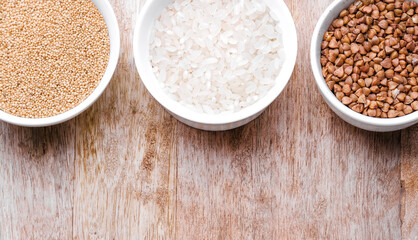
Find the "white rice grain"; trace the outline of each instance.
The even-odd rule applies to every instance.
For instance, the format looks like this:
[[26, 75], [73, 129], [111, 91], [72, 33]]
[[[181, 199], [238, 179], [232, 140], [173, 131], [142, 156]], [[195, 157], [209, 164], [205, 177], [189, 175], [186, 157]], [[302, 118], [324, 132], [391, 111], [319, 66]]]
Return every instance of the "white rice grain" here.
[[164, 9], [161, 16], [155, 23], [154, 31], [151, 36], [150, 55], [152, 66], [158, 80], [170, 97], [195, 111], [210, 114], [222, 114], [236, 112], [253, 104], [265, 95], [276, 83], [276, 78], [280, 71], [285, 57], [283, 49], [282, 35], [277, 16], [271, 12], [263, 0], [174, 0], [168, 7]]

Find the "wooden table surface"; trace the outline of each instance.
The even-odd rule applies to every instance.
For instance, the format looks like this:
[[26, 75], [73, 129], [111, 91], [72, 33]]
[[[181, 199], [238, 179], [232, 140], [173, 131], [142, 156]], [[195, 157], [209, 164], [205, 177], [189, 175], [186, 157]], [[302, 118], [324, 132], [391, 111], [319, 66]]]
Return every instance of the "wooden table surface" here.
[[144, 1], [139, 0], [111, 0], [120, 24], [122, 45], [120, 61], [111, 84], [96, 104], [76, 119], [54, 127], [31, 129], [0, 123], [0, 239], [233, 239], [418, 239], [418, 125], [405, 130], [391, 133], [375, 133], [363, 131], [344, 122], [329, 109], [316, 88], [310, 66], [308, 49], [314, 26], [321, 13], [332, 0], [286, 0], [297, 25], [299, 40], [299, 52], [295, 71], [286, 90], [258, 119], [243, 127], [232, 131], [213, 133], [196, 130], [181, 124], [168, 114], [149, 94], [140, 80], [134, 65], [132, 49], [132, 36], [136, 15]]

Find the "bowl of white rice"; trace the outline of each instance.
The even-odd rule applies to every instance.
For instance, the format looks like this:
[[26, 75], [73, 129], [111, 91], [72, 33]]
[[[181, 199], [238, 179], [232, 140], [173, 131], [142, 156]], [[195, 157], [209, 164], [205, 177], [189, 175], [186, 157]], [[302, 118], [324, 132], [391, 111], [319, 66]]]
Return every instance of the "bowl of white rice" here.
[[297, 52], [297, 32], [290, 12], [283, 0], [148, 0], [140, 12], [134, 34], [134, 53], [136, 66], [142, 81], [152, 96], [179, 121], [195, 128], [212, 131], [219, 131], [233, 129], [248, 123], [258, 117], [280, 94], [288, 83], [295, 65]]

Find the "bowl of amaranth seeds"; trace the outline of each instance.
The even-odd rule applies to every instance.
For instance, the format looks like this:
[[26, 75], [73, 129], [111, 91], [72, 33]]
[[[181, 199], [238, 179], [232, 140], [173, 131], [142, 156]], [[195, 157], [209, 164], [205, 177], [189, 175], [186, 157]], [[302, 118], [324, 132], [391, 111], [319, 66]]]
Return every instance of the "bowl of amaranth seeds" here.
[[3, 0], [0, 7], [0, 120], [17, 125], [31, 127], [40, 127], [58, 124], [73, 118], [84, 111], [96, 101], [106, 88], [111, 79], [117, 64], [120, 48], [120, 36], [117, 20], [110, 3], [106, 0], [64, 0], [60, 1], [40, 0]]

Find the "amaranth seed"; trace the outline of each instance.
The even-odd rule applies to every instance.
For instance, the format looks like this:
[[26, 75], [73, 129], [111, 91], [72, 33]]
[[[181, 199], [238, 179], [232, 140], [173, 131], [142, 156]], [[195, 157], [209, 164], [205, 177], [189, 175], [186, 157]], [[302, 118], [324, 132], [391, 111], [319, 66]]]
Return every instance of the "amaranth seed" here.
[[89, 0], [2, 0], [0, 6], [0, 110], [16, 116], [28, 118], [45, 118], [60, 114], [69, 110], [78, 105], [92, 93], [102, 78], [108, 63], [110, 48], [110, 42], [107, 28], [104, 19], [93, 3]]

